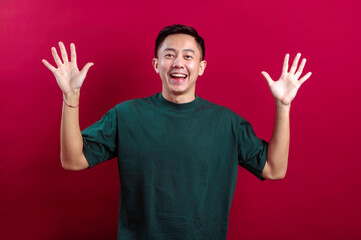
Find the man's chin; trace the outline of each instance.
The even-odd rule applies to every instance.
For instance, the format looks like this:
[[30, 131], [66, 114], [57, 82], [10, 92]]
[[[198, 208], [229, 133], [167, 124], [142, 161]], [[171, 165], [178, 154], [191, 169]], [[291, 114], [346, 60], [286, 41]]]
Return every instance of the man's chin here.
[[185, 82], [184, 84], [167, 84], [166, 86], [162, 85], [164, 86], [162, 87], [166, 87], [167, 91], [170, 94], [177, 96], [182, 95], [189, 94], [187, 93], [192, 92], [192, 88], [194, 92], [195, 90], [195, 85], [193, 86], [188, 85], [189, 82]]
[[186, 83], [182, 84], [171, 84], [169, 87], [170, 92], [175, 94], [178, 95], [183, 94], [189, 91], [188, 84]]
[[181, 95], [186, 94], [187, 90], [186, 92], [186, 89], [171, 89], [170, 93], [174, 95]]

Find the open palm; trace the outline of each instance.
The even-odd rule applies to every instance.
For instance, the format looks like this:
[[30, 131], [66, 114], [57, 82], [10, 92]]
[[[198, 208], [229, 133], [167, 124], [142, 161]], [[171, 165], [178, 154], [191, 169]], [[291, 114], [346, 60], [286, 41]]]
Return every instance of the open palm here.
[[302, 60], [300, 65], [298, 68], [297, 73], [296, 71], [301, 54], [299, 52], [295, 58], [289, 72], [288, 71], [289, 54], [286, 54], [284, 59], [283, 68], [281, 76], [278, 81], [273, 81], [267, 72], [262, 71], [263, 75], [267, 81], [270, 88], [271, 92], [275, 99], [279, 101], [285, 105], [289, 105], [295, 97], [300, 86], [311, 76], [311, 72], [309, 72], [304, 76], [300, 80], [299, 78], [301, 75], [306, 62], [305, 58]]
[[71, 53], [71, 61], [69, 62], [66, 50], [64, 44], [60, 41], [59, 44], [63, 62], [58, 55], [55, 47], [52, 47], [51, 51], [54, 58], [56, 64], [58, 68], [56, 68], [47, 61], [45, 60], [41, 60], [44, 64], [54, 75], [56, 79], [59, 86], [64, 94], [71, 93], [75, 93], [79, 91], [83, 83], [87, 73], [89, 69], [94, 63], [87, 63], [80, 72], [78, 68], [76, 60], [76, 53], [75, 46], [73, 43], [70, 45]]

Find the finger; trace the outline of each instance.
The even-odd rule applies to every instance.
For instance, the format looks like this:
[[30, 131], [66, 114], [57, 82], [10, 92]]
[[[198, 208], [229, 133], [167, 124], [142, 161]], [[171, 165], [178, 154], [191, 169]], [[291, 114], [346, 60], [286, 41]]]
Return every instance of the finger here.
[[295, 75], [298, 79], [299, 76], [301, 76], [303, 70], [306, 62], [306, 61], [305, 57], [301, 62], [301, 63]]
[[62, 57], [64, 63], [68, 62], [68, 58], [67, 54], [66, 49], [63, 43], [60, 41], [59, 44], [60, 49]]
[[55, 73], [53, 72], [57, 69], [49, 63], [49, 62], [44, 59], [42, 61], [45, 66], [52, 72]]
[[298, 53], [295, 58], [291, 67], [290, 72], [292, 74], [294, 74], [297, 68], [298, 64], [301, 54], [299, 53]]
[[282, 75], [287, 74], [288, 68], [289, 56], [288, 52], [285, 56], [283, 65], [282, 74]]
[[71, 54], [71, 62], [72, 62], [76, 64], [77, 59], [76, 58], [76, 53], [75, 44], [73, 43], [70, 44]]
[[90, 67], [94, 65], [94, 63], [87, 63], [83, 68], [81, 71], [81, 73], [86, 75]]
[[311, 72], [308, 72], [306, 75], [299, 80], [299, 82], [301, 85], [313, 74]]
[[60, 67], [62, 64], [62, 62], [57, 53], [57, 51], [55, 47], [51, 47], [53, 48], [51, 49], [54, 60], [58, 67]]
[[274, 82], [273, 81], [268, 73], [264, 71], [261, 72], [261, 73], [267, 81], [269, 86], [270, 85]]

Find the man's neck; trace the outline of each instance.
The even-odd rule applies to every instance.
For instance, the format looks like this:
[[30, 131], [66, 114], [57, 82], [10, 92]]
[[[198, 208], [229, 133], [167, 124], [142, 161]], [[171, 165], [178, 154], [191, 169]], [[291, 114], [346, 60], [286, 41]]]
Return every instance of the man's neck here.
[[163, 90], [162, 92], [162, 96], [167, 100], [171, 102], [179, 104], [188, 103], [194, 100], [195, 100], [195, 92], [193, 92], [185, 94], [176, 95], [164, 92]]

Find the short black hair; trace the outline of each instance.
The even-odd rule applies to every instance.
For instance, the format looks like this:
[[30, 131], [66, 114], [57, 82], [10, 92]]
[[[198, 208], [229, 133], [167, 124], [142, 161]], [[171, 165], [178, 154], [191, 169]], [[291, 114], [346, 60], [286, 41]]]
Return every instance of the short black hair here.
[[194, 37], [196, 41], [199, 45], [202, 51], [201, 52], [202, 60], [204, 60], [205, 53], [205, 49], [204, 40], [201, 36], [198, 35], [197, 31], [193, 28], [189, 26], [177, 24], [173, 24], [162, 29], [159, 33], [155, 43], [155, 55], [156, 59], [158, 56], [157, 52], [159, 47], [163, 41], [168, 35], [175, 34], [186, 34]]

